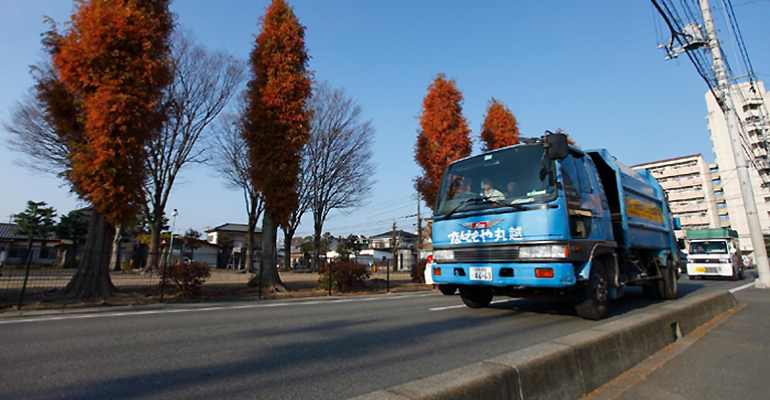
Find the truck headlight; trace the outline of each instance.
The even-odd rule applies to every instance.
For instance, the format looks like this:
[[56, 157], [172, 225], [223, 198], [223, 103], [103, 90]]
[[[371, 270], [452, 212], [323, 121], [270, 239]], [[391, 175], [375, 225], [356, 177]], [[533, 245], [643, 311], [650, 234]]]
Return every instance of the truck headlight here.
[[543, 259], [566, 258], [568, 255], [568, 247], [565, 245], [538, 245], [534, 246], [521, 246], [519, 250], [519, 258], [524, 259]]
[[454, 259], [454, 251], [452, 250], [434, 250], [433, 255], [434, 262], [440, 262], [453, 261]]

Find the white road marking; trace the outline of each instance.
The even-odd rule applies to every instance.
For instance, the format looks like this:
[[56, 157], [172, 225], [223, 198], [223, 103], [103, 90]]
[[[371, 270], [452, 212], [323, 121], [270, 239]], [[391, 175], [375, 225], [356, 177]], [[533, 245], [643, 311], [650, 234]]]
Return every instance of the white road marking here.
[[730, 293], [734, 293], [738, 291], [746, 289], [750, 287], [755, 286], [755, 282], [751, 282], [735, 288], [729, 290]]
[[65, 320], [129, 316], [139, 316], [156, 314], [211, 311], [222, 311], [238, 309], [263, 308], [290, 306], [331, 304], [340, 303], [403, 299], [415, 297], [422, 297], [436, 295], [433, 293], [417, 294], [360, 298], [335, 299], [333, 300], [299, 302], [275, 303], [262, 304], [262, 303], [233, 306], [226, 305], [213, 307], [174, 309], [169, 309], [142, 311], [134, 311], [77, 315], [73, 315], [54, 317], [25, 318], [10, 320], [0, 320], [0, 325], [32, 322]]
[[[430, 308], [429, 311], [440, 311], [450, 309], [461, 308], [466, 307], [464, 304], [462, 305], [457, 305], [441, 307]], [[499, 300], [491, 302], [490, 304], [494, 304], [506, 302], [510, 301], [509, 299], [505, 299], [503, 300]]]

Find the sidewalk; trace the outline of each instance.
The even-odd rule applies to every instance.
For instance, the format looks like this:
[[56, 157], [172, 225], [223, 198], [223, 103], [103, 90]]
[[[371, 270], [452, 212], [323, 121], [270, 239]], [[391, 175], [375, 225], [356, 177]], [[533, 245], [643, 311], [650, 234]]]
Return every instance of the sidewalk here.
[[625, 374], [583, 399], [590, 400], [609, 399], [628, 400], [654, 399], [659, 400], [706, 399], [721, 399], [762, 400], [770, 398], [770, 390], [766, 386], [770, 373], [770, 290], [749, 288], [733, 293], [740, 303], [733, 315], [709, 331], [697, 331], [677, 342], [680, 346], [673, 345], [657, 354]]

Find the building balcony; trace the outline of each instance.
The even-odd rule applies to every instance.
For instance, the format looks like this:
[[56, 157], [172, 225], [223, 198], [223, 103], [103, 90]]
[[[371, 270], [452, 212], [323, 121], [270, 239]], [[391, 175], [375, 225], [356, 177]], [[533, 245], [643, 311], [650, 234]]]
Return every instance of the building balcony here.
[[669, 200], [672, 201], [680, 200], [693, 199], [704, 198], [705, 194], [703, 190], [698, 190], [694, 191], [681, 193], [669, 192]]

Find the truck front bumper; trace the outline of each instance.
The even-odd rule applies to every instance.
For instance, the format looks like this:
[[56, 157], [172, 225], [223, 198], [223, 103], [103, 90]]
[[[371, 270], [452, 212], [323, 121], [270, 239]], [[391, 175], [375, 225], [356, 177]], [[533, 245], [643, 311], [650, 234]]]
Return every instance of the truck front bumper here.
[[690, 276], [720, 276], [729, 277], [733, 276], [734, 268], [732, 264], [722, 263], [716, 264], [718, 263], [706, 264], [700, 263], [696, 264], [692, 263], [687, 263], [687, 274]]
[[[571, 263], [533, 263], [503, 263], [489, 264], [451, 263], [433, 264], [431, 272], [435, 283], [440, 284], [467, 285], [481, 285], [493, 287], [504, 287], [519, 286], [523, 287], [560, 288], [570, 287], [576, 284], [575, 266]], [[472, 274], [473, 270], [482, 273]]]

